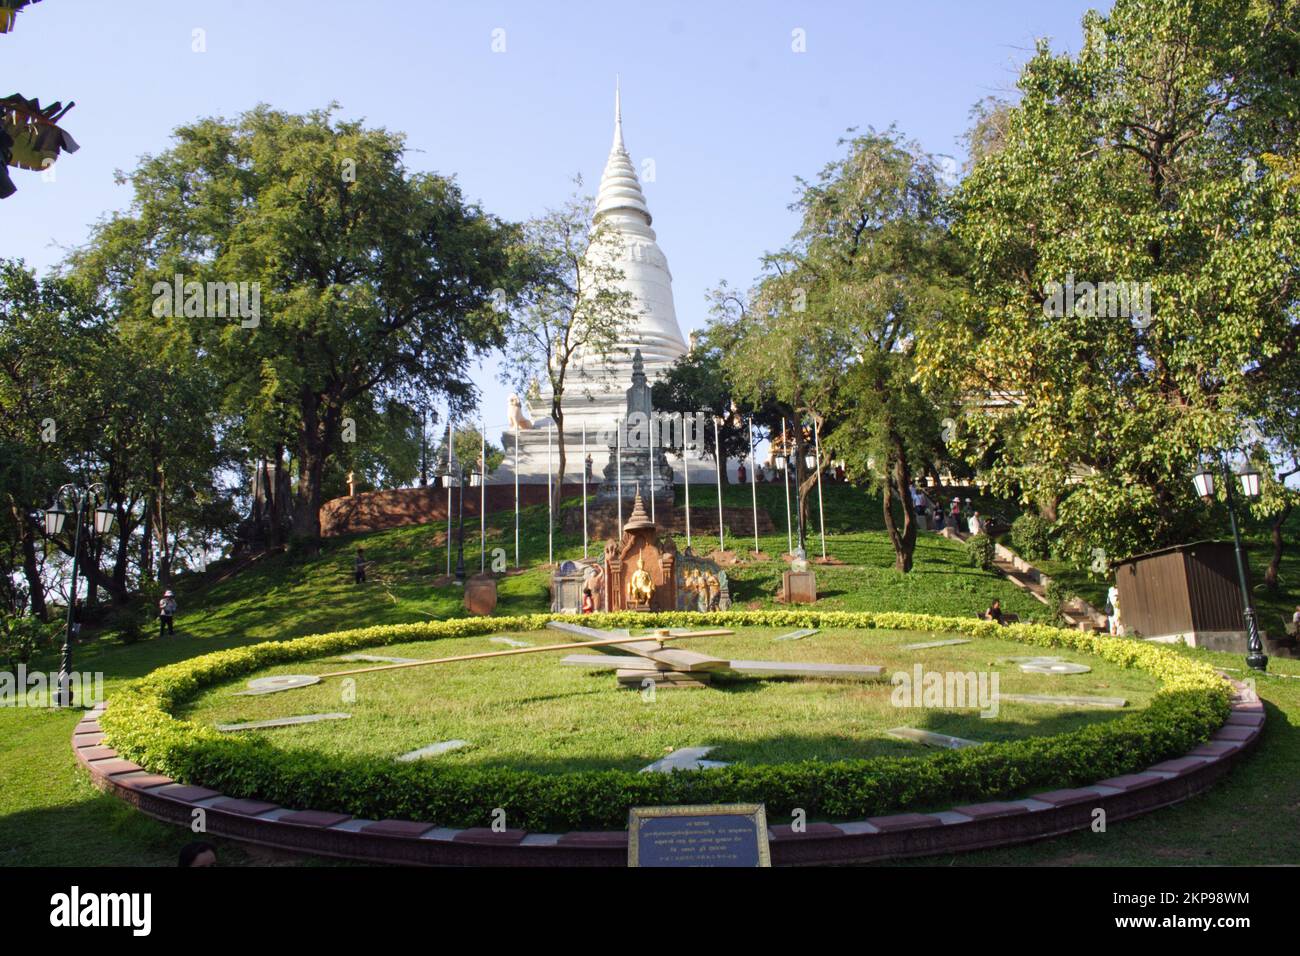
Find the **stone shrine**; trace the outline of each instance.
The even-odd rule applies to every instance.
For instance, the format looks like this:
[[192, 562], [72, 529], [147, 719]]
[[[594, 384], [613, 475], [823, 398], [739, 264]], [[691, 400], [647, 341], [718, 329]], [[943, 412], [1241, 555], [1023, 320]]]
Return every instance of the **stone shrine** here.
[[604, 561], [604, 610], [671, 611], [677, 609], [676, 550], [672, 538], [660, 540], [655, 526], [646, 512], [640, 494], [635, 497], [632, 513], [625, 525], [620, 541], [606, 543]]

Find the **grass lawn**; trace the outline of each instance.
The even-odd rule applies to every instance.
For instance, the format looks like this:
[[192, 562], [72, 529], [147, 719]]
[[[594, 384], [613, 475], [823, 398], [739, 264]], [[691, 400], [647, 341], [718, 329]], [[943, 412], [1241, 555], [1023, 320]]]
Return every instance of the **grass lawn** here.
[[[443, 618], [460, 613], [460, 589], [432, 584], [446, 569], [444, 528], [424, 526], [329, 542], [318, 561], [297, 564], [286, 556], [275, 556], [220, 584], [195, 577], [177, 586], [181, 601], [176, 638], [123, 646], [111, 635], [77, 649], [77, 669], [104, 672], [106, 694], [159, 666], [222, 648], [356, 626]], [[1214, 790], [1179, 807], [1113, 826], [1107, 834], [1081, 834], [1017, 849], [961, 856], [955, 863], [1296, 863], [1300, 850], [1300, 680], [1265, 676], [1257, 685], [1269, 711], [1265, 736], [1256, 752]], [[152, 822], [115, 799], [96, 792], [76, 766], [68, 741], [79, 714], [27, 708], [0, 708], [0, 865], [170, 865], [191, 833]], [[828, 551], [845, 565], [817, 568], [822, 607], [828, 610], [902, 610], [973, 616], [999, 596], [1005, 608], [1026, 617], [1045, 616], [1045, 607], [998, 577], [970, 568], [959, 545], [922, 533], [914, 573], [901, 577], [892, 571], [892, 551], [880, 528], [879, 500], [849, 487], [826, 485]], [[523, 570], [500, 581], [499, 614], [542, 611], [547, 607], [545, 510], [533, 508], [523, 515]], [[772, 606], [781, 568], [776, 560], [756, 560], [728, 571], [738, 606]], [[614, 696], [613, 677], [556, 667], [556, 678], [597, 689], [591, 696], [654, 711], [634, 693]], [[760, 539], [760, 551], [775, 556], [787, 550], [780, 485], [758, 488], [781, 533]], [[489, 517], [489, 551], [501, 547], [513, 565], [513, 521], [508, 514]], [[365, 587], [351, 585], [351, 553], [360, 543], [376, 563]], [[1292, 554], [1282, 564], [1287, 600], [1296, 604], [1300, 561]], [[223, 842], [222, 862], [244, 865], [268, 860]], [[581, 539], [556, 534], [556, 558], [581, 556]], [[477, 523], [467, 524], [467, 567], [479, 568]], [[696, 706], [688, 700], [689, 690], [657, 694], [658, 706]], [[724, 487], [724, 501], [738, 507], [748, 504], [748, 488]], [[832, 641], [820, 636], [789, 645], [800, 656]], [[433, 725], [410, 748], [454, 736]], [[1241, 667], [1236, 656], [1188, 651], [1221, 665]], [[1273, 661], [1269, 670], [1300, 676], [1300, 662]], [[705, 506], [713, 489], [692, 486], [692, 505]], [[920, 722], [908, 724], [964, 736], [951, 724]], [[31, 665], [45, 671], [57, 668], [57, 658], [49, 652]], [[480, 746], [455, 759], [487, 759], [491, 749]], [[769, 642], [757, 657], [774, 657], [788, 648]], [[1258, 548], [1252, 555], [1256, 580], [1261, 580], [1264, 555]], [[728, 547], [752, 549], [752, 540], [728, 538]], [[688, 744], [665, 732], [660, 748]], [[724, 692], [740, 701], [768, 691]], [[1093, 674], [1056, 680], [1103, 679], [1098, 661]], [[821, 552], [816, 534], [810, 535], [811, 556]], [[1123, 694], [1140, 706], [1139, 687]], [[733, 759], [747, 759], [738, 737]], [[361, 706], [368, 700], [366, 685], [359, 683]], [[777, 686], [782, 696], [795, 688]]]
[[[919, 663], [928, 671], [997, 673], [1001, 693], [1062, 693], [1125, 697], [1135, 709], [1145, 706], [1159, 682], [1149, 675], [1080, 654], [1067, 655], [1093, 667], [1092, 673], [1066, 676], [1027, 674], [1002, 659], [1034, 653], [1022, 643], [980, 640], [966, 644], [908, 651], [903, 645], [945, 637], [929, 633], [830, 629], [799, 641], [775, 642], [779, 630], [746, 628], [733, 635], [679, 641], [674, 644], [726, 659], [878, 664], [887, 667], [884, 681], [741, 680], [695, 689], [660, 690], [652, 697], [618, 686], [612, 672], [561, 665], [562, 652], [385, 671], [355, 677], [355, 699], [343, 699], [340, 679], [264, 696], [234, 696], [253, 675], [325, 673], [350, 666], [327, 660], [278, 666], [205, 691], [177, 715], [203, 723], [235, 723], [313, 713], [348, 712], [352, 719], [254, 731], [285, 748], [392, 757], [444, 740], [467, 740], [471, 746], [433, 758], [440, 763], [477, 767], [514, 766], [546, 773], [596, 769], [637, 770], [678, 747], [714, 745], [710, 759], [753, 764], [924, 754], [923, 747], [883, 736], [886, 729], [905, 725], [985, 742], [1058, 734], [1113, 718], [1123, 711], [1003, 703], [994, 717], [982, 718], [976, 709], [900, 709], [891, 703], [890, 675]], [[503, 649], [485, 636], [396, 645], [383, 653], [412, 658], [431, 658]], [[529, 631], [512, 637], [536, 645], [565, 642], [565, 634]]]

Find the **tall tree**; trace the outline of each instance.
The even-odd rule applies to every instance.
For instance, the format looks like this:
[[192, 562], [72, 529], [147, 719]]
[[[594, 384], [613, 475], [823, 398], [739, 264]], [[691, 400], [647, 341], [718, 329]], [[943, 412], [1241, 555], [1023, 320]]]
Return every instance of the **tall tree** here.
[[468, 369], [472, 357], [503, 343], [503, 318], [490, 308], [492, 289], [511, 286], [507, 251], [515, 230], [465, 200], [455, 182], [443, 176], [409, 171], [403, 161], [403, 136], [336, 118], [334, 107], [297, 116], [261, 106], [232, 121], [208, 119], [177, 128], [172, 148], [147, 158], [128, 176], [134, 197], [128, 211], [107, 221], [98, 234], [120, 229], [138, 237], [143, 261], [133, 275], [137, 312], [150, 315], [218, 365], [225, 411], [261, 418], [257, 434], [272, 441], [281, 428], [291, 431], [297, 478], [293, 533], [311, 544], [320, 536], [319, 512], [326, 466], [341, 444], [353, 439], [362, 406], [374, 410], [382, 398], [399, 398], [412, 405], [438, 394], [455, 409], [469, 409], [477, 396]]
[[602, 385], [605, 369], [626, 327], [637, 318], [630, 292], [618, 284], [624, 274], [617, 264], [622, 252], [619, 234], [594, 218], [594, 200], [575, 195], [564, 205], [526, 223], [515, 258], [521, 269], [536, 280], [523, 287], [513, 307], [505, 351], [504, 378], [524, 394], [532, 381], [544, 378], [549, 390], [549, 415], [556, 425], [558, 480], [553, 484], [554, 506], [558, 507], [567, 461], [564, 427], [566, 398]]
[[1007, 114], [999, 148], [982, 157], [957, 193], [955, 231], [971, 258], [972, 285], [959, 313], [924, 329], [920, 350], [922, 379], [930, 384], [958, 382], [973, 399], [966, 424], [973, 458], [1000, 444], [1002, 455], [987, 474], [994, 487], [1043, 505], [1060, 500], [1059, 524], [1065, 546], [1082, 557], [1098, 546], [1113, 558], [1178, 541], [1196, 512], [1189, 477], [1201, 455], [1238, 448], [1245, 406], [1253, 392], [1274, 389], [1299, 341], [1300, 209], [1279, 175], [1265, 172], [1264, 154], [1287, 154], [1295, 141], [1300, 85], [1295, 56], [1300, 7], [1294, 0], [1117, 0], [1108, 15], [1088, 13], [1079, 55], [1055, 54], [1043, 43], [1019, 76], [1020, 103]]
[[[884, 520], [895, 551], [895, 567], [901, 572], [911, 571], [917, 530], [908, 492], [916, 460], [936, 454], [942, 432], [934, 407], [911, 380], [914, 332], [920, 320], [945, 312], [954, 293], [958, 263], [944, 216], [944, 187], [937, 161], [892, 131], [868, 132], [840, 142], [845, 155], [827, 165], [813, 182], [802, 181], [794, 208], [802, 218], [792, 243], [766, 260], [766, 273], [759, 284], [754, 316], [733, 326], [738, 336], [726, 359], [730, 372], [754, 394], [766, 391], [789, 405], [794, 416], [812, 415], [823, 436], [821, 468], [834, 452], [859, 476], [869, 476], [881, 491]], [[800, 483], [803, 496], [815, 485], [816, 474]]]

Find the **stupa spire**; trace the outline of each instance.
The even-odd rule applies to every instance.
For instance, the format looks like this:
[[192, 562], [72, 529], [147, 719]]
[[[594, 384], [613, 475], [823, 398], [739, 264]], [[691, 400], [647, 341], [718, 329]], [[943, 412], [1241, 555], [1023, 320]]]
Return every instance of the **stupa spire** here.
[[622, 132], [622, 126], [620, 84], [620, 77], [616, 73], [615, 110], [615, 125], [613, 146], [612, 148], [616, 150], [621, 149], [625, 151]]
[[[602, 176], [594, 215], [598, 219], [616, 211], [622, 213], [631, 212], [648, 227], [652, 219], [633, 164], [624, 144], [622, 129], [621, 100], [621, 83], [616, 77], [615, 110], [615, 126], [612, 147]], [[653, 239], [653, 231], [649, 235]]]

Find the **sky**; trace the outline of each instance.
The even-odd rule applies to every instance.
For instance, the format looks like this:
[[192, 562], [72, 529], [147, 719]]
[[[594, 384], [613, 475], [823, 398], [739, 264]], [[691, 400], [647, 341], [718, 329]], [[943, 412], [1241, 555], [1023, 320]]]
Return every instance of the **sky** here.
[[[964, 160], [960, 142], [973, 104], [987, 96], [1014, 97], [1015, 76], [1041, 36], [1059, 50], [1078, 50], [1083, 12], [1108, 4], [1055, 0], [911, 0], [907, 2], [439, 2], [435, 0], [44, 0], [20, 13], [15, 31], [0, 37], [0, 87], [27, 96], [78, 103], [63, 121], [82, 149], [59, 160], [50, 183], [37, 174], [13, 171], [20, 192], [0, 204], [0, 257], [19, 257], [42, 272], [88, 238], [88, 226], [130, 199], [113, 174], [168, 146], [171, 129], [202, 116], [232, 116], [263, 102], [283, 110], [304, 111], [338, 101], [342, 114], [407, 134], [409, 167], [455, 176], [467, 196], [504, 219], [521, 220], [565, 202], [577, 173], [594, 193], [612, 137], [614, 76], [621, 75], [625, 141], [639, 171], [652, 159], [655, 178], [642, 183], [673, 278], [676, 309], [684, 335], [707, 323], [706, 293], [721, 280], [747, 288], [763, 253], [780, 247], [792, 234], [795, 176], [811, 177], [838, 154], [837, 139], [851, 127], [897, 128], [929, 151]], [[488, 359], [478, 377], [488, 423], [504, 422], [508, 388], [495, 381], [496, 360]]]

